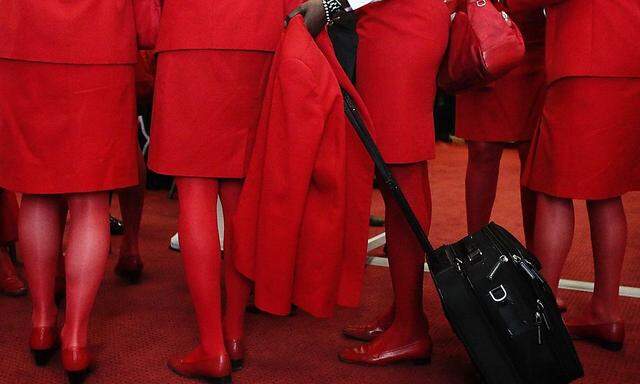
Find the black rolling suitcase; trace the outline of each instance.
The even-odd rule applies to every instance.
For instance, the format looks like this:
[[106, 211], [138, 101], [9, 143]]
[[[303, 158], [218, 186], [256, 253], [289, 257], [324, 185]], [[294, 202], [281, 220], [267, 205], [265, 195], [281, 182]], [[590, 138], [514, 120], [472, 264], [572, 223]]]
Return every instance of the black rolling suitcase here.
[[374, 162], [379, 175], [400, 206], [427, 255], [427, 261], [447, 318], [476, 366], [482, 382], [489, 384], [557, 384], [568, 383], [583, 376], [583, 369], [559, 312], [554, 298], [549, 287], [539, 273], [540, 266], [536, 258], [531, 254], [506, 230], [492, 223], [477, 233], [466, 237], [456, 243], [434, 250], [402, 192], [395, 181], [365, 125], [349, 93], [343, 92], [345, 103], [345, 112]]

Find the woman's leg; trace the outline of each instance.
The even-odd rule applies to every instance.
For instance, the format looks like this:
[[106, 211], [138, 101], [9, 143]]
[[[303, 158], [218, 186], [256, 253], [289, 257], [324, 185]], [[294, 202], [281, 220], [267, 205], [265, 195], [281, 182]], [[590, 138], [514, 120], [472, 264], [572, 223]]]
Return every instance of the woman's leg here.
[[235, 240], [232, 236], [232, 219], [235, 214], [243, 184], [242, 180], [225, 180], [220, 183], [220, 192], [225, 221], [224, 250], [224, 272], [226, 299], [223, 325], [226, 348], [234, 364], [234, 369], [241, 368], [244, 352], [244, 317], [251, 290], [251, 281], [241, 274], [234, 265], [233, 244]]
[[611, 199], [592, 201], [587, 201], [595, 268], [595, 288], [591, 303], [591, 314], [593, 320], [599, 323], [608, 323], [622, 320], [619, 305], [619, 290], [623, 261], [625, 253], [627, 236], [627, 225], [625, 213], [621, 197]]
[[187, 281], [195, 309], [200, 338], [200, 344], [196, 355], [205, 356], [219, 356], [226, 355], [223, 339], [221, 312], [221, 265], [220, 246], [217, 225], [217, 197], [219, 189], [219, 183], [216, 179], [180, 177], [176, 179], [179, 195], [179, 228], [181, 248]]
[[59, 218], [60, 206], [62, 202], [60, 197], [48, 195], [36, 195], [24, 194], [22, 200], [19, 217], [20, 251], [24, 262], [26, 275], [29, 285], [33, 308], [32, 327], [54, 327], [56, 323], [57, 309], [54, 299], [54, 288], [57, 264], [63, 230]]
[[[394, 295], [394, 319], [389, 329], [365, 346], [343, 351], [340, 355], [342, 361], [382, 365], [402, 360], [411, 360], [426, 361], [431, 355], [431, 343], [428, 333], [428, 325], [423, 306], [423, 285], [425, 254], [406, 220], [404, 215], [388, 190], [382, 189], [386, 207], [387, 239], [390, 268]], [[392, 165], [391, 170], [425, 230], [429, 230], [431, 211], [431, 200], [427, 166], [426, 162], [406, 165]]]
[[[66, 310], [65, 323], [61, 334], [63, 349], [82, 348], [87, 346], [89, 320], [96, 296], [104, 275], [108, 253], [110, 237], [109, 230], [109, 192], [104, 192], [69, 194], [65, 196], [69, 207], [70, 215], [68, 247], [65, 256], [66, 288]], [[59, 222], [59, 214], [54, 218]]]
[[492, 142], [468, 141], [468, 159], [465, 189], [468, 232], [473, 234], [489, 223], [495, 199], [501, 158], [503, 152], [504, 144], [497, 142]]
[[573, 240], [575, 222], [573, 203], [571, 199], [555, 197], [541, 193], [537, 193], [537, 201], [534, 240], [534, 252], [541, 262], [543, 275], [555, 294], [557, 294], [560, 277]]
[[[528, 249], [534, 249], [533, 244], [533, 240], [535, 231], [536, 209], [536, 202], [537, 200], [535, 192], [523, 186], [520, 187], [521, 196], [521, 204], [525, 239], [526, 245]], [[521, 167], [521, 175], [524, 170], [528, 155], [530, 146], [530, 141], [524, 141], [519, 143], [518, 144], [518, 150]]]
[[146, 182], [146, 170], [143, 157], [139, 151], [138, 162], [139, 177], [140, 183], [136, 186], [119, 190], [118, 193], [121, 212], [126, 230], [123, 237], [119, 253], [118, 263], [116, 267], [116, 274], [134, 283], [138, 281], [142, 272], [143, 266], [139, 250], [139, 232], [142, 216], [144, 201], [144, 194]]

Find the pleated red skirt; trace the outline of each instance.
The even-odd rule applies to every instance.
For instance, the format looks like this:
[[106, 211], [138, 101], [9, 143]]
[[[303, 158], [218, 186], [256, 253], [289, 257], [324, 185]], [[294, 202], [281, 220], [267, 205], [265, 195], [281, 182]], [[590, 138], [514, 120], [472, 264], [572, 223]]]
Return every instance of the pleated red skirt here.
[[220, 178], [240, 178], [244, 177], [257, 127], [273, 54], [268, 52], [221, 50], [185, 50], [159, 53], [158, 61], [149, 161], [150, 168], [159, 173], [180, 176]]
[[557, 197], [594, 200], [616, 197], [640, 186], [640, 79], [624, 78], [591, 78], [583, 77], [562, 79], [551, 84], [547, 91], [543, 112], [543, 119], [533, 138], [528, 161], [523, 178], [523, 184], [531, 189]]
[[460, 93], [456, 98], [456, 136], [472, 141], [495, 142], [506, 142], [529, 141], [539, 123], [544, 99], [545, 80], [544, 69], [544, 49], [539, 49], [527, 53], [526, 61], [504, 77], [485, 87]]
[[448, 8], [442, 0], [386, 0], [368, 5], [358, 11], [359, 16], [357, 27], [359, 38], [357, 62], [356, 85], [372, 117], [376, 132], [376, 140], [386, 161], [390, 163], [413, 163], [435, 158], [435, 144], [433, 107], [436, 90], [436, 75], [447, 45], [450, 20]]
[[135, 98], [133, 65], [89, 65], [55, 64], [0, 59], [0, 187], [14, 191], [33, 194], [52, 194], [109, 190], [138, 184]]

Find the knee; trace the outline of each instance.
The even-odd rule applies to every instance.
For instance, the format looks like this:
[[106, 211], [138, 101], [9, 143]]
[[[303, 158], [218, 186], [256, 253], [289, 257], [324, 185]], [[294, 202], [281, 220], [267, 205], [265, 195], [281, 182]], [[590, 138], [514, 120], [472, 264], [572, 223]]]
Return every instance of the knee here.
[[497, 169], [499, 166], [503, 149], [503, 145], [501, 143], [483, 142], [476, 142], [472, 141], [468, 143], [468, 147], [469, 165], [476, 167], [481, 167], [487, 169]]

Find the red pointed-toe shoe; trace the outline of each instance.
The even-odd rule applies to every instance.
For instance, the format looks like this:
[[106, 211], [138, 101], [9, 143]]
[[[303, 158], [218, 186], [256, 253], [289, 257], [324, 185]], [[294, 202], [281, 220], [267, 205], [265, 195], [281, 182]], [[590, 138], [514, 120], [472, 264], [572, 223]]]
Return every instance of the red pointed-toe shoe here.
[[230, 358], [227, 354], [219, 356], [207, 356], [197, 350], [187, 355], [179, 357], [175, 357], [169, 360], [167, 364], [169, 368], [176, 374], [182, 377], [201, 380], [213, 384], [227, 384], [231, 383], [231, 374], [232, 370]]
[[140, 281], [144, 267], [143, 263], [139, 255], [121, 255], [118, 260], [117, 264], [114, 271], [116, 275], [131, 284], [136, 284]]
[[571, 336], [575, 339], [581, 339], [593, 342], [610, 351], [620, 351], [623, 347], [625, 335], [625, 326], [623, 320], [610, 323], [605, 323], [593, 324], [576, 322], [572, 323], [567, 321], [567, 328]]
[[237, 339], [233, 340], [225, 340], [225, 347], [231, 361], [232, 371], [236, 372], [241, 370], [244, 366], [244, 356], [245, 352], [244, 343], [241, 339]]
[[49, 362], [59, 347], [58, 329], [54, 326], [48, 326], [46, 327], [33, 327], [31, 333], [29, 342], [30, 348], [37, 366], [44, 366]]
[[339, 353], [339, 359], [345, 363], [372, 366], [385, 366], [391, 364], [403, 362], [412, 362], [417, 365], [422, 365], [429, 364], [431, 360], [432, 348], [432, 341], [428, 335], [425, 337], [407, 344], [394, 346], [377, 343], [376, 341], [353, 348], [346, 349]]

